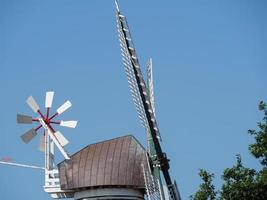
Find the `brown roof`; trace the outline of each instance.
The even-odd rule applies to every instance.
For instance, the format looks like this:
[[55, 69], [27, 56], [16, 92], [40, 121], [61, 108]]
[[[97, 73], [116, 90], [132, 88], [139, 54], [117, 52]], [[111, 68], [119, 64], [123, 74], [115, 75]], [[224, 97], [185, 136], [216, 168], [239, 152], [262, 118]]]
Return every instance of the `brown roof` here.
[[144, 184], [142, 164], [147, 168], [146, 155], [146, 151], [142, 145], [137, 141], [135, 137], [129, 135], [98, 143], [89, 145], [78, 152], [71, 156], [70, 160], [66, 160], [58, 165], [60, 179], [61, 189], [68, 190], [72, 189], [96, 187], [120, 187], [145, 188]]

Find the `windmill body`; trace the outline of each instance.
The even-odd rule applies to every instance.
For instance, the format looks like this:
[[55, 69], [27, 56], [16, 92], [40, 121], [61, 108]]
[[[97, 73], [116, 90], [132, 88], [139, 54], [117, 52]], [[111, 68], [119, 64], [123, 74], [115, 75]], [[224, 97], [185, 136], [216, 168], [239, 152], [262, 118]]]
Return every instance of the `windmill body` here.
[[[71, 155], [66, 152], [65, 147], [69, 142], [61, 132], [57, 131], [53, 126], [57, 125], [72, 128], [76, 127], [78, 121], [55, 121], [56, 118], [67, 110], [72, 106], [71, 102], [67, 101], [58, 108], [54, 114], [50, 115], [54, 96], [54, 92], [50, 91], [46, 92], [45, 101], [45, 108], [46, 112], [42, 113], [39, 105], [32, 96], [28, 97], [26, 102], [35, 114], [38, 115], [37, 118], [22, 114], [17, 114], [17, 122], [21, 124], [27, 124], [38, 123], [37, 127], [29, 130], [24, 133], [21, 138], [24, 143], [28, 143], [39, 134], [38, 131], [43, 130], [41, 134], [39, 149], [44, 152], [44, 167], [39, 167], [8, 162], [0, 162], [0, 164], [4, 164], [44, 170], [45, 179], [44, 190], [53, 198], [73, 198], [77, 200], [116, 199], [144, 200], [145, 196], [147, 200], [181, 200], [180, 196], [176, 183], [172, 181], [169, 171], [170, 167], [168, 158], [161, 148], [161, 137], [157, 123], [155, 112], [155, 105], [153, 84], [152, 59], [148, 59], [147, 70], [147, 81], [144, 80], [138, 58], [126, 19], [122, 14], [116, 1], [115, 0], [116, 8], [117, 26], [124, 68], [126, 73], [131, 92], [140, 120], [146, 131], [148, 147], [144, 148], [133, 136], [129, 135], [89, 145]], [[60, 152], [64, 160], [57, 165], [55, 155], [56, 150]], [[165, 186], [168, 192], [164, 191]]]
[[[71, 107], [71, 103], [67, 101], [61, 106], [57, 110], [55, 114], [50, 116], [51, 102], [50, 98], [53, 98], [52, 92], [46, 92], [46, 113], [42, 113], [39, 106], [31, 95], [26, 102], [34, 112], [38, 114], [37, 118], [21, 114], [17, 114], [17, 123], [27, 124], [35, 122], [39, 124], [36, 128], [32, 128], [21, 136], [23, 142], [28, 143], [39, 134], [36, 132], [42, 128], [45, 130], [40, 141], [39, 150], [44, 151], [45, 164], [44, 168], [45, 178], [44, 191], [48, 193], [51, 197], [56, 199], [63, 198], [72, 198], [82, 200], [89, 199], [93, 200], [100, 199], [106, 200], [108, 199], [143, 200], [145, 192], [144, 172], [150, 168], [149, 166], [146, 149], [132, 136], [130, 135], [105, 141], [89, 145], [70, 156], [64, 148], [69, 142], [59, 131], [56, 131], [53, 125], [57, 125], [75, 128], [78, 122], [74, 121], [54, 121], [55, 118]], [[55, 150], [58, 150], [64, 158], [64, 161], [58, 164], [55, 163]]]

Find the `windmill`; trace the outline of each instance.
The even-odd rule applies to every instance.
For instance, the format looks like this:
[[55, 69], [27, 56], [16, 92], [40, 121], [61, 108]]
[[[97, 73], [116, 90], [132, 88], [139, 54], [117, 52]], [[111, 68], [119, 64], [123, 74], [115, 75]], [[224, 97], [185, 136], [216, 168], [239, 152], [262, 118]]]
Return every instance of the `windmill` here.
[[160, 143], [160, 134], [155, 115], [153, 84], [152, 69], [152, 61], [153, 60], [149, 59], [148, 66], [148, 79], [147, 83], [145, 82], [138, 59], [138, 58], [131, 35], [129, 27], [125, 16], [121, 14], [117, 1], [115, 1], [116, 7], [116, 12], [118, 33], [121, 50], [122, 58], [124, 67], [135, 106], [137, 110], [141, 123], [144, 127], [147, 133], [149, 150], [149, 155], [152, 161], [152, 173], [161, 194], [161, 199], [165, 199], [163, 190], [163, 185], [161, 179], [161, 175], [160, 170], [162, 173], [165, 181], [170, 195], [170, 199], [175, 200], [180, 200], [181, 198], [177, 187], [175, 181], [173, 184], [169, 171], [170, 165], [166, 153], [163, 152]]
[[[147, 82], [144, 80], [137, 56], [126, 19], [120, 12], [117, 2], [115, 0], [118, 30], [124, 66], [135, 105], [142, 124], [147, 132], [148, 150], [143, 147], [132, 135], [128, 135], [97, 143], [88, 145], [72, 155], [68, 154], [64, 147], [70, 142], [63, 135], [63, 134], [55, 129], [53, 125], [58, 125], [73, 128], [77, 126], [77, 121], [56, 121], [56, 117], [60, 115], [72, 106], [69, 100], [56, 110], [55, 114], [50, 115], [54, 94], [52, 91], [46, 92], [45, 101], [45, 114], [41, 111], [40, 107], [31, 95], [26, 101], [29, 106], [37, 116], [36, 118], [22, 114], [17, 114], [17, 122], [21, 124], [28, 124], [37, 123], [38, 125], [22, 134], [21, 138], [24, 143], [29, 143], [40, 133], [40, 138], [39, 150], [44, 151], [45, 163], [45, 168], [28, 165], [0, 161], [0, 164], [4, 164], [37, 169], [41, 169], [45, 171], [45, 181], [44, 190], [51, 195], [52, 198], [74, 198], [75, 200], [86, 199], [128, 199], [143, 200], [145, 191], [149, 200], [164, 199], [181, 200], [175, 181], [173, 184], [169, 171], [169, 161], [160, 144], [161, 138], [155, 115], [153, 83], [152, 66], [152, 59], [148, 59], [147, 70]], [[56, 165], [55, 160], [55, 146], [63, 156], [66, 159]], [[169, 196], [164, 192], [164, 186], [162, 178], [162, 174], [168, 190]], [[44, 132], [38, 132], [42, 128]]]
[[62, 134], [61, 132], [55, 130], [54, 125], [59, 125], [64, 127], [75, 128], [77, 124], [77, 121], [54, 121], [55, 118], [63, 113], [72, 106], [71, 102], [67, 101], [63, 104], [57, 109], [55, 114], [51, 115], [50, 114], [51, 109], [53, 101], [54, 93], [53, 91], [46, 92], [45, 103], [46, 112], [44, 114], [35, 100], [32, 96], [28, 97], [26, 101], [30, 108], [38, 115], [36, 119], [30, 116], [21, 114], [17, 114], [17, 123], [24, 124], [31, 124], [34, 122], [38, 124], [37, 128], [32, 128], [22, 135], [21, 134], [21, 138], [24, 143], [29, 143], [38, 133], [37, 131], [43, 128], [44, 132], [41, 136], [39, 147], [39, 150], [43, 151], [45, 155], [45, 168], [44, 166], [45, 174], [45, 184], [44, 188], [46, 192], [50, 193], [53, 198], [57, 198], [68, 197], [69, 191], [64, 191], [60, 189], [60, 185], [59, 174], [58, 170], [55, 164], [55, 151], [54, 146], [56, 145], [60, 152], [66, 160], [70, 159], [69, 155], [64, 148], [69, 142]]

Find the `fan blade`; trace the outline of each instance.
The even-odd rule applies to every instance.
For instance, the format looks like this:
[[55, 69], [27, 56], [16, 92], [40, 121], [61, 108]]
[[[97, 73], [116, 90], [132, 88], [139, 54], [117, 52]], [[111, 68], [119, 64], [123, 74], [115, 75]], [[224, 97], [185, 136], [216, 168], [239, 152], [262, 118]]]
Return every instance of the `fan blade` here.
[[124, 66], [130, 87], [131, 92], [138, 112], [139, 117], [141, 118], [141, 122], [144, 126], [148, 134], [154, 133], [154, 135], [159, 136], [159, 132], [157, 124], [154, 113], [154, 109], [151, 101], [149, 91], [144, 80], [134, 45], [132, 41], [130, 31], [125, 17], [120, 13], [118, 9], [116, 14], [117, 18], [117, 23], [119, 39], [121, 48], [121, 52]]
[[32, 117], [30, 116], [19, 114], [17, 114], [17, 123], [27, 124], [31, 124], [32, 122]]
[[28, 96], [28, 99], [26, 101], [27, 103], [34, 112], [37, 113], [38, 111], [39, 109], [40, 111], [40, 108], [36, 101], [35, 100], [31, 95], [29, 98]]
[[61, 121], [60, 124], [60, 126], [72, 128], [75, 128], [77, 124], [77, 121]]
[[117, 12], [119, 12], [119, 6], [117, 0], [115, 0], [115, 4]]
[[67, 101], [57, 109], [57, 113], [60, 114], [61, 114], [66, 111], [66, 110], [72, 106], [71, 102], [69, 101]]
[[61, 145], [64, 146], [68, 144], [70, 142], [58, 131], [54, 133], [55, 136]]
[[39, 149], [41, 152], [45, 152], [45, 136], [44, 135], [42, 136], [41, 137], [39, 145]]
[[46, 92], [45, 107], [47, 108], [51, 108], [52, 106], [53, 99], [54, 95], [54, 92], [53, 91], [50, 91]]
[[151, 57], [148, 61], [147, 66], [147, 82], [148, 90], [150, 98], [151, 106], [155, 116], [155, 106], [154, 91], [153, 78], [152, 65], [152, 61]]
[[22, 135], [21, 134], [21, 139], [22, 139], [24, 143], [29, 143], [37, 134], [36, 130], [35, 129], [31, 129], [25, 133]]

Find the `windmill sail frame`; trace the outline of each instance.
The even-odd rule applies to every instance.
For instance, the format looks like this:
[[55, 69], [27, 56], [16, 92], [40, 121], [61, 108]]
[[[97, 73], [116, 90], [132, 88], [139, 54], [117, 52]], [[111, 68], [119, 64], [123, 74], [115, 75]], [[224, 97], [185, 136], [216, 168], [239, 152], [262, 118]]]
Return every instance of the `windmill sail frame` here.
[[144, 80], [138, 59], [131, 35], [129, 27], [127, 23], [126, 17], [122, 15], [116, 1], [116, 11], [118, 32], [121, 49], [121, 53], [123, 58], [123, 62], [126, 73], [130, 87], [131, 92], [141, 121], [145, 128], [150, 133], [153, 142], [157, 157], [156, 159], [159, 164], [169, 191], [171, 199], [176, 200], [181, 199], [177, 188], [172, 182], [169, 171], [169, 161], [166, 155], [162, 150], [161, 146], [157, 137], [159, 135], [159, 131], [152, 105], [148, 89]]

